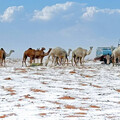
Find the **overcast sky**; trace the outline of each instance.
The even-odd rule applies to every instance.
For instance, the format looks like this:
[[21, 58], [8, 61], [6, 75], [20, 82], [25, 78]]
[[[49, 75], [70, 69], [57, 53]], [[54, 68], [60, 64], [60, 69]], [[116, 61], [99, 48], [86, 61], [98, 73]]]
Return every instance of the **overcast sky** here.
[[91, 55], [88, 57], [93, 58], [95, 57], [95, 52], [97, 47], [106, 46], [117, 46], [118, 42], [120, 38], [120, 0], [0, 0], [0, 47], [2, 47], [8, 52], [13, 48], [16, 52], [10, 57], [22, 58], [24, 51], [31, 47], [35, 49], [45, 47], [47, 52], [48, 48], [53, 48], [58, 46], [64, 48], [66, 51], [69, 47], [74, 50], [78, 47], [82, 47], [88, 50], [90, 46], [93, 46], [93, 50]]

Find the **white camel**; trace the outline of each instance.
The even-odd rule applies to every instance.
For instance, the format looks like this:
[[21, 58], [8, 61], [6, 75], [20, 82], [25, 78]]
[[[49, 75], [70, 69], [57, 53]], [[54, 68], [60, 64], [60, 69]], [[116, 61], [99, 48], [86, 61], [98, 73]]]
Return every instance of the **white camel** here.
[[9, 53], [5, 53], [5, 57], [9, 57], [13, 52], [16, 52], [14, 50], [10, 50], [10, 52]]
[[71, 59], [72, 63], [73, 66], [73, 60], [77, 66], [77, 63], [80, 59], [80, 64], [82, 64], [84, 62], [85, 56], [89, 55], [91, 52], [93, 48], [94, 47], [90, 47], [90, 50], [89, 51], [80, 47], [79, 47], [73, 51], [72, 54], [72, 61]]
[[120, 56], [120, 46], [116, 48], [112, 51], [112, 54], [111, 57], [112, 55], [112, 59], [113, 67], [115, 63], [116, 65], [116, 61], [117, 57], [119, 61]]
[[67, 58], [70, 54], [71, 49], [68, 50], [68, 53], [66, 52], [67, 51], [59, 47], [55, 47], [57, 48], [52, 49], [49, 55], [45, 64], [47, 67], [50, 57], [52, 57], [52, 64], [54, 61], [54, 66], [58, 61], [58, 59], [61, 65], [62, 61], [64, 65], [67, 59], [67, 66], [68, 64], [68, 58]]

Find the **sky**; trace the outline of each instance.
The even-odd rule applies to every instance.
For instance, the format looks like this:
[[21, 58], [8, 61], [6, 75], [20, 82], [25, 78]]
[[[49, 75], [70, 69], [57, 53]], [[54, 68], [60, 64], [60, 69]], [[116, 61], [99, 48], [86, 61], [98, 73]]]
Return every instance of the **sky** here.
[[49, 48], [61, 47], [65, 49], [66, 51], [70, 48], [73, 50], [79, 47], [85, 48], [85, 49], [89, 50], [90, 46], [93, 46], [93, 50], [91, 54], [87, 58], [93, 58], [97, 55], [95, 53], [97, 47], [102, 47], [117, 46], [118, 42], [120, 38], [120, 0], [0, 0], [0, 47], [5, 49], [7, 53], [12, 49], [16, 52], [10, 56], [16, 58], [22, 58], [24, 51], [31, 47], [35, 49], [45, 47], [47, 52]]

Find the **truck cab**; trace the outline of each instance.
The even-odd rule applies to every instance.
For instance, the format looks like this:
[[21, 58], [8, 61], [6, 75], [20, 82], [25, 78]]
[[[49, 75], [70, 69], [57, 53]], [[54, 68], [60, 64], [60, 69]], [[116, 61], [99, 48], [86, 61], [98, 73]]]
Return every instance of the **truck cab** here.
[[104, 61], [105, 65], [106, 63], [106, 55], [108, 55], [108, 53], [111, 57], [112, 53], [112, 49], [113, 50], [116, 48], [114, 47], [98, 47], [96, 50], [96, 56], [94, 60], [97, 60]]

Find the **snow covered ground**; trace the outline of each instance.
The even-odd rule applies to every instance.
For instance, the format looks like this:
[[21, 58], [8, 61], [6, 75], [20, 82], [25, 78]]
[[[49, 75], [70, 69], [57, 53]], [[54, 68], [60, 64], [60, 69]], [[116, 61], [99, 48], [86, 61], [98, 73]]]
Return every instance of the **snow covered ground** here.
[[9, 59], [6, 63], [6, 67], [0, 67], [0, 119], [3, 120], [120, 120], [120, 66], [111, 67], [113, 65], [104, 65], [99, 62], [87, 61], [84, 66], [72, 67], [71, 65], [62, 67], [63, 66], [58, 66], [54, 67], [52, 66], [44, 67], [46, 66], [30, 67], [21, 67], [21, 60], [15, 60]]

